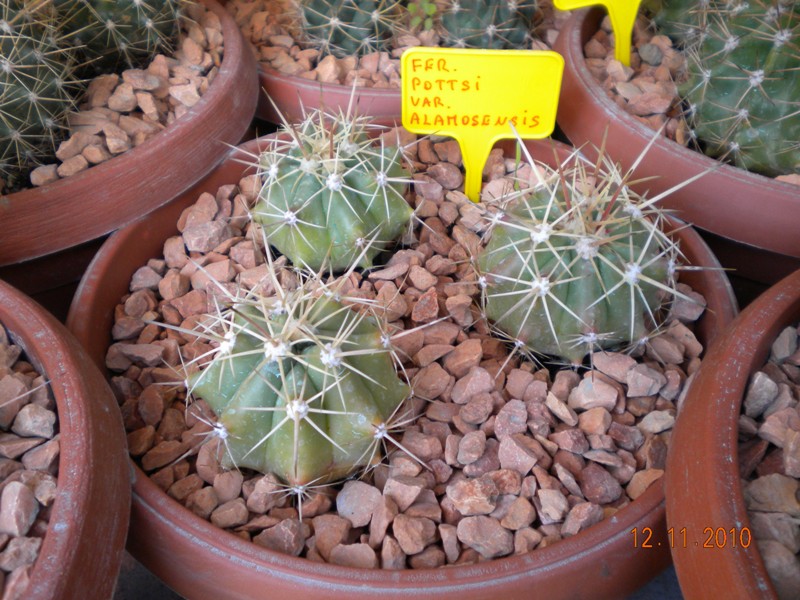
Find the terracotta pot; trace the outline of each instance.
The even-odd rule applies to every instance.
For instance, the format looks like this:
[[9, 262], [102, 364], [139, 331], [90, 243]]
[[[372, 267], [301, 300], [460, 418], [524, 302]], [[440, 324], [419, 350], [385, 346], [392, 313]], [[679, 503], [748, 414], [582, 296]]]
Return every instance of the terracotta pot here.
[[43, 308], [14, 288], [0, 281], [0, 322], [9, 332], [14, 343], [22, 347], [28, 360], [48, 379], [57, 405], [60, 436], [58, 495], [53, 504], [49, 525], [38, 559], [33, 568], [25, 599], [84, 599], [90, 589], [92, 597], [111, 598], [120, 568], [129, 520], [131, 490], [124, 429], [115, 398], [104, 378], [72, 335]]
[[730, 534], [732, 527], [737, 532], [750, 527], [741, 484], [737, 449], [738, 424], [743, 398], [751, 375], [763, 366], [775, 338], [784, 328], [800, 321], [800, 270], [777, 283], [745, 309], [717, 339], [706, 355], [683, 405], [672, 436], [666, 472], [667, 506], [668, 525], [676, 531], [686, 527], [686, 548], [680, 535], [675, 534], [676, 546], [672, 552], [681, 588], [687, 598], [716, 597], [749, 599], [777, 597], [755, 545], [745, 548], [730, 542], [719, 548], [704, 548], [704, 529], [722, 527]]
[[[102, 237], [166, 203], [198, 181], [225, 157], [231, 144], [239, 143], [252, 120], [258, 95], [258, 86], [255, 60], [239, 29], [227, 11], [214, 0], [203, 0], [204, 4], [221, 18], [225, 43], [224, 56], [218, 75], [201, 100], [167, 130], [125, 153], [73, 176], [42, 187], [25, 190], [0, 198], [0, 267], [26, 262], [21, 269], [0, 269], [0, 277], [11, 280], [26, 292], [39, 292], [77, 281], [83, 269], [75, 276], [62, 263], [74, 263], [76, 255], [68, 249]], [[46, 255], [50, 259], [31, 264], [27, 262]], [[35, 269], [42, 273], [37, 276], [30, 272]], [[89, 263], [83, 257], [82, 268]], [[30, 277], [39, 278], [30, 284]]]
[[[661, 207], [672, 209], [677, 217], [717, 236], [714, 247], [723, 266], [735, 268], [741, 276], [763, 283], [773, 283], [800, 266], [800, 188], [724, 164], [661, 136], [654, 144], [636, 171], [638, 178], [657, 177], [638, 186], [641, 191], [649, 188], [651, 196], [666, 190], [708, 169], [717, 169], [661, 201]], [[628, 114], [611, 100], [586, 67], [583, 52], [584, 45], [597, 30], [605, 13], [600, 9], [575, 11], [561, 31], [554, 48], [565, 58], [565, 69], [557, 119], [560, 127], [574, 145], [581, 146], [587, 143], [600, 145], [605, 134], [607, 152], [625, 168], [630, 167], [654, 136], [654, 131]], [[592, 152], [587, 145], [585, 152], [591, 156]]]
[[[670, 562], [667, 547], [649, 552], [633, 547], [630, 530], [634, 527], [650, 527], [658, 533], [666, 529], [663, 486], [654, 484], [643, 495], [612, 517], [566, 540], [531, 553], [476, 564], [432, 570], [370, 571], [322, 564], [273, 552], [222, 531], [190, 512], [162, 491], [136, 466], [131, 534], [128, 545], [132, 554], [177, 592], [190, 598], [253, 598], [267, 590], [281, 598], [304, 592], [318, 598], [406, 598], [423, 596], [445, 598], [529, 597], [532, 589], [546, 589], [550, 598], [621, 597], [646, 583]], [[172, 204], [113, 235], [102, 248], [85, 275], [70, 311], [69, 327], [85, 345], [97, 365], [102, 366], [109, 343], [114, 308], [128, 288], [132, 273], [150, 258], [162, 255], [164, 239], [177, 233], [175, 224], [183, 208], [193, 203], [202, 191], [215, 192], [219, 185], [238, 181], [247, 169], [230, 158], [207, 179]], [[735, 302], [725, 275], [717, 270], [686, 272], [686, 282], [705, 295], [710, 308], [700, 322], [700, 337], [705, 343], [736, 314]], [[694, 264], [713, 266], [718, 264], [697, 234], [689, 228], [678, 232], [685, 255]], [[553, 147], [546, 140], [529, 144], [536, 157], [552, 161]], [[260, 141], [254, 140], [241, 147], [253, 153]], [[559, 152], [563, 158], [569, 149], [561, 144]]]
[[303, 108], [308, 112], [318, 108], [324, 108], [331, 112], [346, 111], [351, 104], [356, 114], [369, 116], [375, 123], [392, 126], [401, 122], [401, 99], [399, 89], [358, 87], [354, 90], [349, 86], [339, 84], [310, 81], [300, 77], [283, 74], [263, 64], [259, 64], [259, 80], [262, 92], [259, 96], [257, 112], [258, 117], [272, 123], [278, 124], [283, 123], [279, 115], [283, 115], [291, 122], [302, 120]]

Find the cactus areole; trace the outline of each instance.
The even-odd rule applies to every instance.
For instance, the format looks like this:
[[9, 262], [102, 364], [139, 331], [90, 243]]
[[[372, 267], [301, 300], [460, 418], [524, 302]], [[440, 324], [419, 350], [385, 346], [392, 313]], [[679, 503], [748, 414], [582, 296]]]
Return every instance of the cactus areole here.
[[302, 288], [273, 297], [254, 297], [216, 315], [217, 348], [209, 365], [189, 378], [191, 393], [204, 399], [218, 414], [216, 431], [226, 452], [222, 459], [224, 466], [246, 467], [265, 473], [273, 473], [293, 487], [335, 481], [377, 461], [390, 422], [402, 401], [409, 396], [409, 387], [398, 378], [390, 349], [375, 318], [356, 311], [323, 294]]
[[512, 193], [491, 217], [491, 238], [478, 259], [486, 313], [495, 326], [518, 343], [541, 355], [551, 355], [573, 364], [580, 363], [588, 352], [605, 348], [634, 344], [644, 339], [656, 329], [662, 318], [662, 306], [674, 298], [677, 248], [661, 229], [663, 216], [624, 185], [624, 178], [612, 164], [605, 173], [577, 158], [567, 166], [563, 165], [556, 171], [540, 165], [541, 180], [533, 188]]
[[313, 111], [298, 125], [284, 127], [283, 136], [277, 138], [260, 154], [259, 165], [263, 181], [259, 201], [252, 210], [252, 219], [264, 227], [270, 243], [297, 266], [317, 271], [324, 267], [335, 272], [346, 270], [357, 259], [360, 267], [370, 267], [375, 256], [401, 235], [409, 223], [413, 210], [404, 197], [410, 175], [402, 163], [402, 149], [369, 139], [365, 120], [361, 118], [326, 115], [320, 111]]
[[530, 47], [533, 37], [534, 18], [539, 4], [535, 1], [524, 1], [508, 0], [500, 2], [492, 0], [448, 0], [443, 5], [441, 11], [441, 21], [443, 32], [443, 45], [462, 48], [508, 49], [525, 49]]

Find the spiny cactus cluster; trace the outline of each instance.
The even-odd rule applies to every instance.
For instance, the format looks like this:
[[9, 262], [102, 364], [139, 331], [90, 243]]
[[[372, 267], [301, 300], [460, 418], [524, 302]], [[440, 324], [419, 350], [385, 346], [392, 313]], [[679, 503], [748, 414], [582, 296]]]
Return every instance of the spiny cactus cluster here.
[[[297, 124], [286, 124], [258, 157], [258, 172], [264, 184], [249, 215], [257, 226], [248, 229], [264, 251], [267, 279], [251, 291], [230, 292], [220, 286], [227, 298], [224, 306], [206, 316], [202, 331], [191, 331], [213, 343], [213, 351], [187, 364], [187, 386], [192, 396], [204, 399], [219, 417], [210, 437], [222, 441], [223, 465], [275, 474], [301, 499], [309, 485], [333, 483], [379, 461], [381, 446], [393, 441], [392, 431], [406, 419], [400, 413], [411, 388], [400, 379], [388, 329], [368, 299], [341, 298], [341, 291], [358, 267], [371, 265], [372, 257], [405, 229], [413, 212], [404, 197], [409, 174], [401, 163], [402, 153], [368, 137], [367, 119], [343, 114], [333, 116], [316, 109]], [[278, 269], [269, 248], [276, 246], [293, 265], [292, 270]], [[324, 282], [323, 272], [344, 272], [342, 276]]]
[[252, 219], [264, 227], [270, 242], [295, 265], [318, 271], [324, 266], [332, 271], [344, 271], [357, 260], [360, 267], [370, 267], [374, 257], [400, 235], [407, 226], [413, 211], [404, 197], [410, 175], [402, 163], [402, 149], [375, 142], [369, 137], [366, 118], [330, 115], [318, 110], [309, 113], [300, 124], [283, 127], [282, 131], [260, 155], [259, 168], [264, 181], [259, 201], [252, 209]]
[[679, 88], [689, 107], [688, 115], [695, 134], [705, 152], [714, 157], [726, 157], [739, 167], [771, 176], [796, 172], [800, 166], [800, 40], [800, 6], [790, 0], [751, 0], [747, 3], [728, 3], [724, 8], [716, 7], [710, 11], [703, 38], [689, 53], [688, 80]]
[[39, 4], [14, 0], [1, 0], [0, 6], [0, 176], [11, 190], [21, 184], [28, 170], [54, 154], [56, 145], [60, 140], [66, 115], [74, 105], [70, 89], [74, 84], [73, 76], [74, 62], [71, 53], [57, 44], [58, 36], [53, 15]]
[[212, 316], [205, 336], [217, 342], [209, 365], [189, 377], [189, 391], [204, 399], [219, 415], [215, 430], [225, 449], [224, 466], [246, 468], [274, 474], [300, 493], [309, 485], [328, 483], [350, 475], [354, 470], [374, 464], [379, 459], [381, 445], [388, 440], [401, 403], [409, 396], [409, 387], [397, 377], [394, 354], [387, 334], [366, 306], [357, 311], [337, 300], [337, 286], [302, 276], [297, 289], [283, 289], [274, 277], [274, 296], [253, 292]]
[[489, 242], [477, 259], [485, 313], [504, 334], [536, 354], [553, 356], [572, 364], [580, 364], [588, 352], [599, 349], [636, 344], [656, 330], [670, 301], [680, 294], [675, 287], [678, 249], [663, 230], [663, 215], [653, 207], [653, 200], [646, 201], [625, 186], [625, 177], [614, 164], [604, 160], [597, 169], [576, 156], [555, 170], [542, 165], [537, 186], [509, 194], [489, 217]]
[[537, 0], [508, 0], [501, 2], [486, 0], [447, 0], [441, 9], [442, 41], [445, 46], [465, 48], [508, 49], [515, 48], [524, 49], [529, 47], [533, 37], [532, 31], [537, 7]]
[[178, 32], [179, 18], [179, 0], [55, 0], [64, 33], [74, 45], [79, 47], [83, 61], [95, 71], [104, 71], [108, 69], [140, 67], [156, 54], [169, 50]]
[[392, 37], [400, 25], [402, 14], [399, 0], [298, 0], [298, 11], [301, 26], [308, 44], [318, 48], [326, 55], [330, 54], [339, 57], [350, 55], [361, 55], [386, 50]]

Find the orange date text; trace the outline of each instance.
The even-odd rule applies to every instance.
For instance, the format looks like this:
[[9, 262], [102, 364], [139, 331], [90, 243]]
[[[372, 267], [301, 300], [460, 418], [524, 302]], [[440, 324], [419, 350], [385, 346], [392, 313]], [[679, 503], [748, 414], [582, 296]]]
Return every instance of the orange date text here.
[[661, 547], [672, 548], [685, 548], [694, 547], [706, 549], [749, 548], [752, 542], [752, 534], [748, 527], [739, 528], [733, 527], [705, 527], [699, 535], [688, 531], [686, 527], [680, 528], [671, 527], [666, 530], [666, 537], [656, 535], [651, 527], [634, 527], [630, 531], [634, 548], [651, 549]]

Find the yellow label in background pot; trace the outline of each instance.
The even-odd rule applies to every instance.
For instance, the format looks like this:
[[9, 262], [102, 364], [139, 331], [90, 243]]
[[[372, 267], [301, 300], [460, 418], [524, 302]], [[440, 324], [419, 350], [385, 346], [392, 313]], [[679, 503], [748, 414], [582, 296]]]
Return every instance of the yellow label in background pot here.
[[572, 10], [597, 5], [601, 5], [605, 7], [609, 15], [615, 39], [615, 58], [625, 65], [630, 67], [631, 55], [631, 41], [633, 29], [641, 0], [554, 0], [554, 6], [560, 10]]
[[548, 137], [554, 129], [564, 64], [563, 58], [557, 52], [534, 50], [498, 50], [416, 47], [406, 50], [401, 59], [402, 124], [413, 133], [445, 135], [455, 138], [460, 144], [465, 170], [465, 194], [475, 202], [479, 200], [483, 167], [494, 143], [505, 138], [539, 139]]

